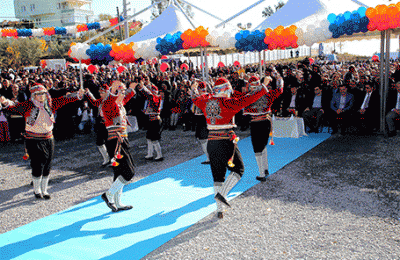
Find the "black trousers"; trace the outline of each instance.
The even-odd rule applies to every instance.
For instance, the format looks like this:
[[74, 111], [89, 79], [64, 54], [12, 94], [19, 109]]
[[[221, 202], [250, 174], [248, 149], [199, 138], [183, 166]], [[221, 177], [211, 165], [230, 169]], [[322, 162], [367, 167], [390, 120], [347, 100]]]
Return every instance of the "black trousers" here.
[[[132, 156], [129, 150], [129, 144], [127, 139], [123, 137], [123, 141], [121, 144], [120, 153], [122, 157], [123, 158], [115, 160], [120, 164], [118, 166], [112, 167], [114, 174], [114, 181], [120, 176], [122, 176], [126, 181], [130, 181], [134, 176], [135, 172], [135, 164], [133, 160]], [[110, 158], [114, 158], [116, 148], [118, 144], [118, 140], [119, 139], [116, 138], [109, 140], [106, 143], [106, 147]]]
[[153, 120], [148, 122], [148, 128], [146, 134], [146, 139], [148, 139], [152, 141], [157, 141], [161, 139], [162, 127], [162, 120], [160, 119], [158, 120]]
[[108, 136], [108, 132], [101, 118], [99, 117], [98, 116], [95, 120], [94, 133], [95, 131], [96, 140], [96, 144], [97, 146], [101, 146], [105, 144], [107, 140]]
[[209, 132], [207, 128], [207, 124], [206, 119], [204, 115], [195, 115], [195, 121], [196, 125], [195, 132], [195, 137], [200, 140], [204, 140], [208, 138], [208, 134]]
[[[207, 150], [209, 155], [212, 174], [213, 176], [214, 182], [224, 182], [227, 169], [236, 173], [242, 176], [244, 172], [244, 165], [242, 157], [240, 152], [237, 146], [233, 144], [233, 142], [229, 140], [208, 140]], [[229, 159], [231, 158], [234, 153], [234, 160], [233, 158], [234, 167], [229, 167], [228, 164]]]
[[269, 120], [264, 120], [260, 121], [255, 121], [250, 123], [250, 128], [251, 140], [254, 152], [255, 153], [261, 153], [267, 145], [269, 140], [269, 136], [271, 129], [271, 121]]
[[27, 151], [29, 155], [31, 161], [32, 175], [35, 177], [45, 176], [49, 176], [51, 168], [51, 162], [54, 157], [54, 146], [55, 148], [54, 137], [49, 139], [41, 140], [30, 139], [26, 139], [25, 143]]

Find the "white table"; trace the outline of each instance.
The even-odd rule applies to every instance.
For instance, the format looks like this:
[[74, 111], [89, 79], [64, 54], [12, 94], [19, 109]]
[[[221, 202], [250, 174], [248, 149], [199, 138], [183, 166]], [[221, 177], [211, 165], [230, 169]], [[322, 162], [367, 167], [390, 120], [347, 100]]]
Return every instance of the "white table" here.
[[278, 117], [274, 117], [273, 115], [272, 119], [272, 123], [273, 137], [294, 138], [298, 138], [302, 136], [308, 136], [305, 132], [304, 122], [303, 118], [295, 117], [286, 118]]

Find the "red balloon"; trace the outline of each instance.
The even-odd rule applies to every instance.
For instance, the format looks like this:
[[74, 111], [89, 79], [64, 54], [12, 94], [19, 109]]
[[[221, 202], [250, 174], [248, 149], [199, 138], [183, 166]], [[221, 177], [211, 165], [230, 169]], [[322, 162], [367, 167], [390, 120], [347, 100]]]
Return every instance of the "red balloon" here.
[[168, 59], [168, 57], [164, 55], [160, 58], [163, 59]]
[[314, 62], [314, 59], [313, 58], [309, 58], [310, 65], [311, 64], [315, 63]]
[[236, 66], [240, 66], [240, 62], [239, 61], [235, 61], [233, 65]]
[[88, 69], [89, 72], [93, 74], [96, 70], [97, 72], [97, 67], [94, 65], [89, 65], [87, 69]]
[[225, 67], [224, 63], [223, 62], [219, 62], [218, 65], [218, 67]]
[[184, 69], [189, 70], [189, 66], [185, 63], [181, 64], [180, 68], [183, 70]]
[[372, 57], [372, 61], [377, 62], [379, 62], [379, 56], [375, 55], [373, 56]]
[[121, 73], [127, 69], [125, 66], [119, 66], [117, 69], [118, 72]]
[[164, 72], [169, 68], [169, 64], [167, 63], [163, 63], [160, 65], [160, 69], [163, 73]]

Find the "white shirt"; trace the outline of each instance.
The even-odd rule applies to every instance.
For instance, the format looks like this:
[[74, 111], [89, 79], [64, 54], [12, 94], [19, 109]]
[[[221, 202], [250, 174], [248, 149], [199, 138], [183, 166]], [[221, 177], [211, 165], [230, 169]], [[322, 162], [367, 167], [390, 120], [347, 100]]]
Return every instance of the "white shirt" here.
[[400, 93], [397, 93], [397, 101], [395, 109], [398, 109], [396, 110], [400, 109]]
[[361, 111], [362, 110], [366, 108], [368, 108], [367, 99], [369, 104], [371, 93], [367, 93], [365, 96], [364, 101], [361, 107]]
[[345, 107], [346, 97], [347, 96], [342, 96], [341, 94], [340, 98], [340, 102], [339, 109], [343, 109]]
[[289, 106], [290, 108], [294, 108], [295, 107], [295, 103], [296, 95], [292, 95], [291, 102]]

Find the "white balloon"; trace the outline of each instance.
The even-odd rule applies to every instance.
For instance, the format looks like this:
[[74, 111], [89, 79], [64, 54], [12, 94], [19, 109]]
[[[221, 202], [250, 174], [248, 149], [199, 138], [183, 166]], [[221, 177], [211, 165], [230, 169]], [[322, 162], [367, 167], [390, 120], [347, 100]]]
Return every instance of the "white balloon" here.
[[100, 24], [100, 28], [102, 29], [110, 27], [111, 25], [110, 21], [101, 21], [99, 22]]

